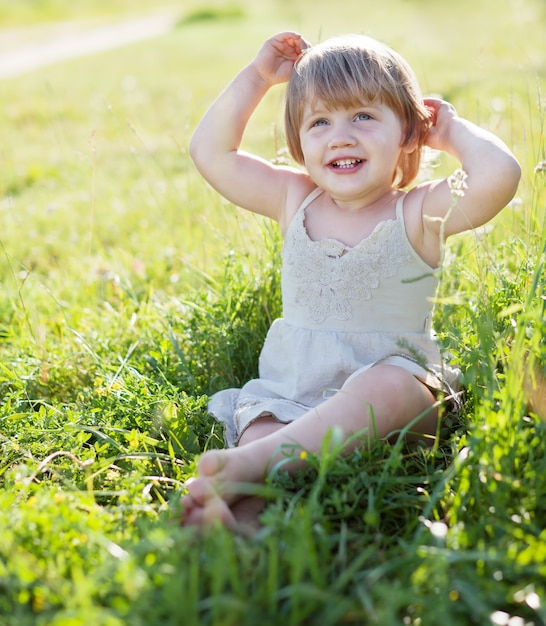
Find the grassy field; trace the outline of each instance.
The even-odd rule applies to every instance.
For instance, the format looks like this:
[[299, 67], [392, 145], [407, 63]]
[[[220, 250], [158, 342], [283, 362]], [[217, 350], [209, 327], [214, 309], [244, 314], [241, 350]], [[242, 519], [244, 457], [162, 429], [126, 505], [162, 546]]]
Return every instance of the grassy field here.
[[[0, 119], [0, 279], [0, 626], [244, 625], [515, 626], [546, 625], [546, 279], [544, 274], [546, 205], [544, 3], [540, 0], [491, 0], [444, 3], [427, 0], [386, 0], [378, 6], [350, 0], [340, 6], [325, 0], [217, 1], [184, 3], [177, 28], [161, 38], [98, 55], [74, 60], [3, 82]], [[334, 452], [311, 458], [309, 472], [290, 478], [278, 470], [267, 482], [263, 531], [249, 540], [220, 531], [201, 535], [177, 525], [177, 502], [200, 451], [222, 445], [222, 432], [205, 411], [209, 393], [240, 384], [256, 373], [257, 356], [270, 321], [280, 314], [278, 233], [273, 226], [222, 201], [197, 175], [186, 152], [190, 133], [210, 101], [269, 35], [284, 28], [297, 29], [313, 42], [339, 32], [365, 32], [391, 44], [413, 64], [424, 91], [448, 98], [463, 115], [500, 134], [520, 159], [524, 173], [517, 198], [488, 228], [452, 239], [434, 321], [441, 339], [463, 371], [466, 397], [462, 423], [446, 422], [442, 438], [431, 450], [407, 449], [402, 442], [359, 450], [346, 460]], [[11, 29], [68, 19], [104, 19], [104, 2], [1, 0], [0, 25]], [[271, 159], [282, 156], [282, 88], [270, 93], [253, 118], [245, 145]], [[112, 0], [107, 11], [114, 18], [161, 8], [156, 2]], [[443, 157], [434, 165], [439, 176], [450, 172], [456, 164]]]
[[[140, 15], [167, 8], [176, 8], [178, 3], [167, 0], [158, 1], [152, 0], [110, 0], [106, 3], [99, 0], [5, 0], [0, 6], [0, 28], [19, 28], [27, 26], [37, 26], [70, 20], [93, 20], [103, 18], [116, 18], [126, 16]], [[187, 8], [189, 3], [184, 3]]]

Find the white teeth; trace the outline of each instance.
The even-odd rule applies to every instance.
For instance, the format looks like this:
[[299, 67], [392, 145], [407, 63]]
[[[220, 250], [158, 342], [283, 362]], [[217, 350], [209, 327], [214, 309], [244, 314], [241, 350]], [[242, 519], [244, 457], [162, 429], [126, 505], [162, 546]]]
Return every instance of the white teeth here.
[[350, 168], [361, 162], [361, 160], [357, 159], [344, 159], [346, 160], [341, 160], [333, 162], [333, 166], [339, 168]]

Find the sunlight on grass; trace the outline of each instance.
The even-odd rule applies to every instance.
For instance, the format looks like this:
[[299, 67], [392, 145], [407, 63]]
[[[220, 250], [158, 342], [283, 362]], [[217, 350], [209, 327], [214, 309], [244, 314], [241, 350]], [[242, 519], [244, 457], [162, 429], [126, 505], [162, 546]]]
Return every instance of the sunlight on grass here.
[[68, 3], [64, 0], [3, 0], [0, 6], [0, 27], [19, 27], [25, 25], [35, 25], [60, 21], [107, 17], [130, 16], [134, 14], [175, 7], [177, 3], [166, 1], [158, 2], [154, 0], [110, 0], [106, 2], [101, 2], [97, 0], [72, 0]]

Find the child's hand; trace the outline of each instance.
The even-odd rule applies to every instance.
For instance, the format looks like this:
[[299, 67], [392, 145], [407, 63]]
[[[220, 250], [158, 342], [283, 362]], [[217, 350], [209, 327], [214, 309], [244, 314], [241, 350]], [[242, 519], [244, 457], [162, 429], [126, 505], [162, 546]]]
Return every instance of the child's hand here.
[[449, 134], [452, 121], [458, 117], [455, 108], [449, 103], [440, 99], [432, 98], [426, 98], [424, 101], [425, 107], [429, 110], [431, 124], [425, 144], [430, 148], [438, 150], [445, 150], [449, 148], [450, 144]]
[[253, 62], [254, 67], [263, 80], [267, 83], [271, 85], [288, 81], [292, 73], [295, 61], [310, 44], [298, 33], [288, 31], [275, 35], [266, 41], [257, 55]]

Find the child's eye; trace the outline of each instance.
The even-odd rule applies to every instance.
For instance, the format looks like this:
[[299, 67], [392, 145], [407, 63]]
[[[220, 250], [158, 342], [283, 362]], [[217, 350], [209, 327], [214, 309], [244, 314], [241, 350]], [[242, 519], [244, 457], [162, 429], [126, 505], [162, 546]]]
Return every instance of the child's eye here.
[[326, 125], [328, 123], [326, 119], [322, 118], [321, 118], [312, 122], [311, 127], [314, 127]]
[[369, 114], [365, 113], [360, 113], [356, 115], [355, 119], [359, 121], [364, 121], [373, 119]]

